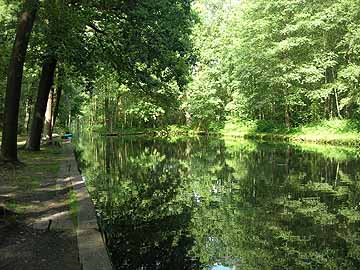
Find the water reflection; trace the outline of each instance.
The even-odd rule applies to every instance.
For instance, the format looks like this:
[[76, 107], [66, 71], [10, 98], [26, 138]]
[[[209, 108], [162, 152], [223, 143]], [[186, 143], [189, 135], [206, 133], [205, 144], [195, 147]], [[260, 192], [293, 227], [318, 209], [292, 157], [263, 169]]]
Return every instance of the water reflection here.
[[216, 266], [212, 266], [211, 269], [212, 270], [235, 270], [236, 268], [235, 266], [230, 268], [231, 267], [227, 267], [220, 265], [214, 265]]
[[132, 138], [84, 138], [80, 140], [78, 148], [81, 153], [83, 172], [86, 176], [114, 264], [119, 269], [212, 269], [216, 270], [255, 269], [360, 269], [360, 214], [359, 210], [360, 194], [359, 170], [360, 164], [356, 152], [346, 149], [312, 148], [307, 151], [287, 145], [272, 145], [214, 139], [185, 139], [174, 142], [163, 140]]

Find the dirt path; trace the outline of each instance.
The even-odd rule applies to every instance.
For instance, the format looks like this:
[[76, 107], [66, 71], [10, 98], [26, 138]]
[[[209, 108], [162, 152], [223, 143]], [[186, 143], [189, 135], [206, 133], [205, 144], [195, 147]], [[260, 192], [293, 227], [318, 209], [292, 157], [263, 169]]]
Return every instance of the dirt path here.
[[66, 145], [62, 147], [46, 147], [43, 151], [36, 153], [21, 152], [20, 156], [27, 166], [21, 168], [9, 167], [0, 167], [0, 269], [5, 270], [28, 269], [26, 270], [59, 269], [81, 269], [78, 257], [78, 249], [76, 235], [76, 202], [72, 200], [72, 189], [69, 173], [67, 161], [72, 154], [71, 148]]

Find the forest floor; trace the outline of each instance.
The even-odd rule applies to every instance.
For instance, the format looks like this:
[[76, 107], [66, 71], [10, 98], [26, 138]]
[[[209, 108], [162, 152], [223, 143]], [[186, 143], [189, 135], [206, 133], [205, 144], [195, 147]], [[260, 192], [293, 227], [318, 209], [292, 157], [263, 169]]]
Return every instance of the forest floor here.
[[46, 146], [39, 152], [28, 152], [23, 150], [19, 150], [19, 158], [25, 164], [20, 166], [4, 165], [0, 166], [0, 269], [5, 270], [35, 270], [52, 269], [56, 270], [65, 269], [81, 269], [78, 257], [78, 248], [75, 228], [76, 202], [73, 197], [72, 185], [66, 182], [67, 174], [67, 158], [72, 154], [63, 147], [55, 146]]

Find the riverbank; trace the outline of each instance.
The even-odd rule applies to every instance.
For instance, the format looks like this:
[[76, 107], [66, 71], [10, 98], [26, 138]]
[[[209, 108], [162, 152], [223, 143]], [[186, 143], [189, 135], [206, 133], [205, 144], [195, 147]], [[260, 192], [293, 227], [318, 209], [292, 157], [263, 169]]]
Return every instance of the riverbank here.
[[172, 125], [160, 128], [137, 128], [115, 131], [110, 133], [100, 132], [102, 135], [111, 136], [136, 136], [147, 135], [159, 137], [169, 137], [186, 136], [191, 137], [201, 135], [208, 135], [229, 137], [267, 141], [284, 142], [326, 144], [348, 146], [360, 146], [360, 124], [353, 121], [333, 119], [288, 129], [284, 127], [278, 126], [268, 122], [258, 121], [227, 121], [221, 126], [211, 129], [207, 131], [199, 129], [195, 129], [184, 125]]
[[67, 160], [72, 153], [68, 151], [63, 147], [44, 146], [41, 152], [30, 152], [19, 150], [19, 158], [25, 165], [16, 167], [9, 164], [0, 166], [0, 269], [9, 270], [23, 269], [32, 270], [52, 269], [57, 270], [63, 269], [80, 270], [81, 266], [78, 259], [79, 255], [76, 232], [76, 202], [72, 194], [72, 183], [66, 180], [69, 176], [67, 165]]
[[224, 128], [219, 132], [224, 136], [229, 136], [240, 137], [248, 139], [252, 139], [270, 141], [277, 141], [299, 143], [303, 142], [307, 143], [326, 144], [350, 146], [356, 146], [360, 145], [360, 128], [358, 123], [347, 120], [342, 120], [334, 119], [288, 129], [280, 127], [264, 122], [240, 122], [232, 121], [226, 122]]

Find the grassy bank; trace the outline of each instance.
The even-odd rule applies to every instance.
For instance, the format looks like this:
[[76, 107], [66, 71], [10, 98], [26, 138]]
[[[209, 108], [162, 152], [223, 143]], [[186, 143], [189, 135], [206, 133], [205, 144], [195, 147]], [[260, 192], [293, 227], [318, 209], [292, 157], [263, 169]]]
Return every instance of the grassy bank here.
[[[19, 157], [23, 164], [16, 166], [10, 163], [0, 164], [0, 238], [2, 242], [0, 248], [0, 265], [4, 265], [6, 269], [35, 269], [39, 270], [52, 269], [81, 269], [78, 259], [78, 250], [77, 239], [70, 221], [76, 222], [77, 203], [71, 187], [71, 181], [65, 181], [69, 175], [67, 164], [69, 154], [65, 147], [49, 146], [44, 145], [39, 153], [19, 150]], [[19, 145], [23, 144], [20, 140]]]
[[123, 135], [127, 136], [138, 135], [165, 136], [175, 137], [178, 136], [195, 136], [208, 134], [218, 136], [234, 137], [267, 141], [291, 142], [298, 143], [305, 142], [322, 144], [326, 144], [355, 146], [360, 145], [360, 123], [354, 121], [346, 120], [332, 119], [288, 129], [270, 122], [260, 121], [227, 121], [222, 126], [206, 131], [182, 125], [172, 125], [160, 128], [138, 128], [118, 130], [111, 132], [100, 131], [99, 134], [108, 135]]
[[[18, 152], [21, 160], [25, 165], [17, 167], [10, 165], [12, 164], [0, 166], [0, 197], [0, 207], [5, 207], [15, 213], [21, 215], [26, 214], [30, 212], [34, 212], [39, 205], [28, 199], [41, 188], [41, 186], [47, 179], [56, 178], [60, 168], [59, 164], [64, 157], [63, 157], [61, 149], [50, 147], [44, 147], [41, 152], [30, 152], [22, 150]], [[54, 185], [54, 190], [57, 188]]]
[[[35, 222], [39, 217], [40, 213], [45, 213], [49, 211], [56, 205], [70, 208], [70, 213], [75, 216], [77, 207], [76, 202], [76, 198], [73, 196], [72, 189], [58, 186], [57, 182], [62, 164], [69, 158], [63, 147], [51, 146], [43, 145], [40, 152], [31, 152], [21, 149], [18, 152], [19, 158], [24, 164], [17, 167], [11, 164], [0, 164], [0, 227], [17, 220], [23, 221], [27, 224]], [[1, 215], [4, 210], [10, 211], [11, 215]], [[22, 138], [19, 138], [18, 145], [23, 145]]]
[[98, 133], [102, 135], [109, 136], [126, 136], [139, 135], [164, 136], [196, 136], [202, 134], [207, 134], [207, 132], [200, 130], [196, 130], [191, 127], [183, 125], [168, 125], [170, 126], [155, 128], [130, 128], [119, 130], [114, 130], [110, 132], [102, 130], [90, 130], [93, 132]]
[[242, 122], [230, 121], [226, 122], [224, 128], [219, 132], [225, 136], [232, 136], [253, 139], [276, 141], [303, 142], [343, 145], [360, 145], [360, 127], [358, 123], [347, 120], [343, 120], [333, 119], [288, 129], [264, 122]]

